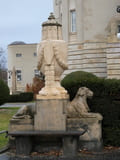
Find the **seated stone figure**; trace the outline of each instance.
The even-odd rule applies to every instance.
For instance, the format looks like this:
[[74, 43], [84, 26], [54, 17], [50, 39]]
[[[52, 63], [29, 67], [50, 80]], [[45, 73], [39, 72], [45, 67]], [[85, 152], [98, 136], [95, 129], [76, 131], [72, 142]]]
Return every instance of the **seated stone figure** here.
[[35, 111], [35, 105], [26, 105], [22, 106], [12, 118], [15, 119], [32, 119], [34, 117]]
[[96, 117], [96, 116], [100, 118], [101, 120], [101, 117], [99, 117], [100, 115], [96, 113], [89, 113], [90, 110], [87, 103], [87, 98], [92, 98], [93, 94], [93, 93], [89, 88], [85, 87], [80, 87], [82, 88], [79, 88], [75, 97], [68, 105], [67, 108], [67, 117], [70, 118], [85, 117]]
[[82, 125], [83, 126], [87, 127], [87, 132], [79, 138], [80, 149], [86, 148], [87, 150], [96, 151], [100, 151], [102, 148], [102, 135], [101, 122], [103, 118], [101, 114], [97, 113], [91, 113], [87, 103], [87, 98], [92, 98], [93, 94], [93, 92], [89, 89], [85, 87], [80, 87], [82, 88], [79, 88], [76, 95], [74, 99], [70, 102], [69, 103], [67, 107], [67, 130], [75, 130], [79, 131]]

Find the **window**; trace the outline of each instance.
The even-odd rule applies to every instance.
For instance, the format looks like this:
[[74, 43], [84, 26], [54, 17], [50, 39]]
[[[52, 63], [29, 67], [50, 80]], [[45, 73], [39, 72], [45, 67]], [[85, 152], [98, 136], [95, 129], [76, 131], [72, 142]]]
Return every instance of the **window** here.
[[20, 53], [16, 53], [16, 57], [22, 57], [22, 54]]
[[35, 52], [33, 54], [35, 58], [37, 55], [37, 53]]
[[8, 73], [8, 79], [11, 79], [12, 73], [13, 72], [9, 70]]
[[70, 17], [71, 21], [70, 19], [71, 23], [71, 32], [76, 32], [76, 11], [75, 10], [71, 10], [70, 13]]
[[34, 75], [35, 77], [39, 77], [40, 75], [40, 74], [39, 70], [35, 69], [34, 71]]
[[117, 38], [120, 39], [120, 25], [118, 25], [118, 27]]
[[21, 70], [16, 70], [16, 75], [17, 81], [21, 81], [22, 79]]

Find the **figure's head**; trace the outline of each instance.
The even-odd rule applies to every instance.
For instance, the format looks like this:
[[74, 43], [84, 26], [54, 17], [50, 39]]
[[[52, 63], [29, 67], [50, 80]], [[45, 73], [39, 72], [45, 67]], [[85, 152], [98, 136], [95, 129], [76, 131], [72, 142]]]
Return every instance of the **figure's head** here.
[[62, 25], [57, 22], [52, 12], [48, 18], [48, 21], [44, 22], [42, 25], [42, 40], [62, 40]]
[[76, 96], [82, 96], [83, 97], [84, 96], [90, 98], [93, 96], [93, 92], [88, 88], [86, 87], [82, 87], [78, 89]]

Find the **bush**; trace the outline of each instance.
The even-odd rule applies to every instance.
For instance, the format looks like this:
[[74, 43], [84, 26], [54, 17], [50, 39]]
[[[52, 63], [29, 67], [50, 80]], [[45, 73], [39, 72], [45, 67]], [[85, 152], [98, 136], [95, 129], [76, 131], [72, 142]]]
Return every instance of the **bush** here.
[[6, 102], [7, 102], [9, 95], [9, 89], [6, 83], [2, 80], [0, 80], [0, 105], [1, 105]]
[[7, 101], [12, 102], [26, 102], [34, 100], [33, 99], [33, 93], [31, 92], [24, 92], [22, 93], [21, 93], [17, 95], [17, 94], [15, 95], [11, 95], [9, 96], [9, 100]]
[[[64, 78], [61, 83], [63, 87], [65, 87], [70, 95], [70, 99], [71, 101], [74, 97], [79, 87], [85, 86], [91, 89], [94, 93], [94, 95], [92, 99], [87, 101], [90, 107], [91, 111], [92, 112], [97, 112], [103, 115], [103, 140], [105, 145], [111, 145], [120, 146], [120, 141], [117, 141], [119, 138], [118, 130], [120, 130], [120, 80], [113, 79], [109, 79], [99, 78], [90, 73], [79, 71], [71, 73]], [[113, 138], [112, 136], [113, 134]]]
[[70, 100], [72, 100], [74, 97], [76, 93], [79, 88], [80, 87], [85, 86], [91, 89], [97, 90], [99, 86], [97, 85], [96, 84], [96, 83], [99, 84], [100, 79], [99, 79], [94, 75], [93, 74], [81, 71], [76, 71], [78, 72], [73, 72], [69, 74], [62, 80], [61, 84], [68, 92], [70, 96]]

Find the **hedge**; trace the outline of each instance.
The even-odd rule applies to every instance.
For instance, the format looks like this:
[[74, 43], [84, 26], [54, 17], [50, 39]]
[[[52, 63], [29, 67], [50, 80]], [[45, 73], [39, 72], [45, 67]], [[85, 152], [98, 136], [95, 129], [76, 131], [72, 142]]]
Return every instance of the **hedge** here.
[[7, 85], [4, 81], [0, 79], [0, 105], [1, 105], [6, 102], [7, 102], [9, 95], [9, 89]]
[[94, 95], [92, 99], [87, 101], [91, 110], [91, 112], [97, 112], [102, 114], [103, 116], [103, 137], [104, 145], [109, 145], [120, 146], [120, 139], [119, 141], [120, 133], [120, 80], [114, 79], [109, 79], [99, 78], [94, 75], [90, 73], [79, 71], [68, 74], [64, 79], [63, 79], [61, 83], [63, 87], [64, 87], [67, 89], [70, 96], [70, 100], [72, 100], [74, 97], [79, 87], [85, 86], [91, 89], [94, 93]]
[[8, 102], [26, 102], [34, 100], [33, 99], [33, 93], [31, 92], [23, 92], [23, 93], [11, 95], [9, 97]]

